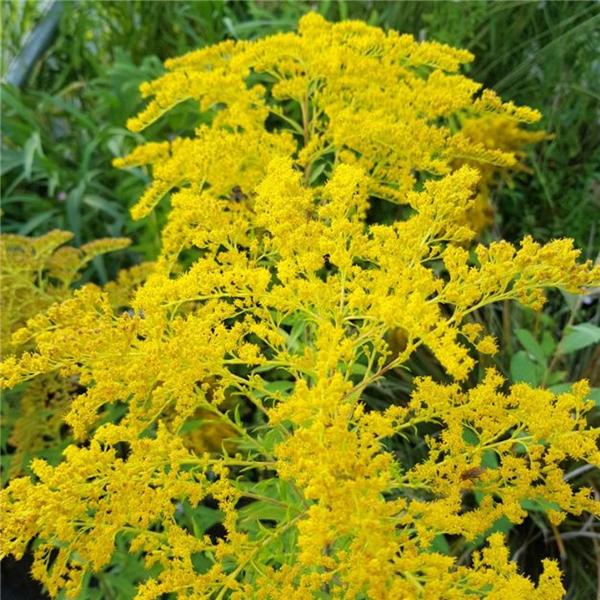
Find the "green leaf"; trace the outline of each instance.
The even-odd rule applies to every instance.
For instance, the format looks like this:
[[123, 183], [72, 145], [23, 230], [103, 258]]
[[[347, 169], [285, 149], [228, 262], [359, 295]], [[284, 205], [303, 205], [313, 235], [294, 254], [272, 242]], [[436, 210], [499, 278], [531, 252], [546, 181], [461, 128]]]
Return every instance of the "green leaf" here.
[[594, 401], [597, 407], [600, 407], [600, 388], [592, 388], [588, 397]]
[[284, 380], [280, 380], [278, 381], [265, 381], [263, 385], [266, 390], [271, 393], [279, 392], [288, 393], [293, 389], [294, 385], [294, 381]]
[[274, 500], [257, 500], [239, 510], [240, 519], [247, 524], [264, 520], [286, 522], [298, 514], [303, 509], [296, 505], [297, 499], [289, 483], [281, 480], [267, 479], [255, 483], [253, 482], [237, 481], [236, 486], [242, 490], [242, 495], [244, 490]]
[[600, 328], [590, 323], [585, 323], [575, 326], [569, 327], [559, 347], [561, 354], [565, 355], [600, 342]]
[[57, 95], [53, 95], [42, 92], [40, 95], [42, 99], [46, 101], [50, 106], [59, 108], [73, 117], [73, 121], [78, 123], [83, 129], [95, 133], [98, 131], [98, 127], [93, 119], [89, 118], [83, 110], [80, 110], [70, 102], [64, 100]]
[[41, 141], [39, 132], [35, 131], [27, 141], [24, 147], [24, 151], [23, 168], [26, 179], [31, 179], [33, 164], [35, 156], [41, 149]]
[[4, 175], [10, 171], [18, 167], [23, 164], [23, 156], [22, 152], [15, 151], [6, 149], [3, 148], [2, 153], [0, 160], [0, 175]]
[[190, 510], [190, 518], [194, 534], [198, 538], [200, 538], [214, 525], [221, 522], [224, 518], [224, 514], [222, 511], [201, 505], [200, 505], [195, 508]]
[[525, 351], [518, 351], [512, 356], [510, 364], [510, 374], [513, 382], [524, 382], [536, 387], [540, 381], [537, 375], [537, 366]]
[[561, 290], [561, 293], [570, 311], [574, 311], [577, 307], [579, 302], [579, 298], [580, 298], [578, 294], [573, 294], [564, 290]]
[[54, 215], [58, 212], [57, 209], [52, 209], [36, 214], [29, 219], [25, 224], [20, 227], [18, 231], [20, 235], [29, 235], [39, 226], [51, 220]]
[[[286, 334], [287, 339], [286, 344], [291, 352], [296, 352], [300, 353], [303, 348], [302, 344], [300, 340], [302, 337], [306, 336], [307, 330], [306, 321], [299, 319], [295, 321], [289, 334]], [[285, 330], [281, 332], [285, 334]]]
[[513, 525], [509, 519], [505, 515], [496, 520], [492, 527], [483, 534], [477, 537], [473, 542], [469, 544], [469, 547], [474, 549], [484, 545], [486, 541], [492, 533], [500, 532], [501, 533], [506, 534], [512, 529]]
[[97, 195], [88, 194], [83, 197], [83, 203], [88, 206], [104, 212], [108, 214], [116, 219], [123, 220], [124, 216], [120, 209], [120, 207]]
[[290, 511], [289, 507], [279, 505], [263, 501], [255, 501], [239, 510], [239, 516], [242, 523], [246, 522], [266, 520], [280, 522], [289, 521]]
[[326, 17], [327, 17], [329, 11], [331, 6], [331, 0], [322, 0], [318, 5], [318, 12], [322, 15]]
[[541, 346], [530, 331], [526, 329], [516, 329], [515, 333], [521, 344], [526, 351], [536, 359], [538, 363], [543, 364], [545, 363], [546, 354]]
[[547, 385], [550, 386], [564, 382], [564, 381], [567, 376], [569, 372], [562, 370], [561, 371], [553, 372], [548, 375], [546, 382]]
[[243, 425], [240, 412], [241, 408], [240, 409], [240, 404], [236, 404], [235, 408], [234, 409], [234, 423], [239, 427], [243, 427]]
[[284, 437], [282, 433], [279, 429], [273, 429], [264, 435], [264, 442], [263, 440], [264, 447], [268, 452], [272, 452], [277, 445], [283, 441]]
[[542, 335], [541, 346], [543, 350], [545, 356], [547, 357], [552, 355], [556, 349], [557, 343], [552, 334], [548, 331], [544, 331]]
[[364, 376], [367, 372], [367, 366], [363, 364], [359, 363], [354, 363], [352, 366], [351, 370], [352, 374]]
[[549, 386], [548, 388], [552, 393], [556, 395], [564, 393], [571, 392], [572, 387], [572, 383], [560, 383], [558, 384]]
[[372, 10], [367, 21], [369, 25], [373, 26], [377, 26], [379, 22], [379, 16], [378, 12], [375, 8], [374, 10]]
[[328, 165], [327, 164], [323, 162], [315, 167], [311, 172], [310, 177], [310, 185], [314, 185], [315, 183]]
[[498, 456], [495, 451], [491, 450], [487, 450], [483, 452], [481, 463], [482, 466], [492, 469], [496, 469], [499, 464]]
[[476, 432], [471, 429], [467, 427], [463, 427], [462, 437], [464, 441], [468, 444], [472, 446], [477, 446], [480, 442], [479, 437]]
[[521, 507], [529, 512], [538, 512], [545, 513], [551, 509], [556, 510], [560, 510], [560, 506], [558, 504], [542, 499], [524, 499], [520, 501]]
[[66, 205], [67, 221], [69, 230], [75, 234], [75, 244], [79, 246], [82, 241], [82, 218], [81, 203], [84, 190], [84, 185], [81, 181], [77, 186], [68, 193], [65, 203]]
[[449, 556], [451, 555], [450, 547], [446, 538], [444, 535], [440, 534], [435, 537], [431, 545], [427, 551], [431, 553], [436, 553]]
[[[0, 484], [4, 487], [8, 483], [11, 464], [12, 460], [12, 456], [7, 454], [2, 453], [0, 456]], [[6, 437], [3, 438], [6, 439]]]

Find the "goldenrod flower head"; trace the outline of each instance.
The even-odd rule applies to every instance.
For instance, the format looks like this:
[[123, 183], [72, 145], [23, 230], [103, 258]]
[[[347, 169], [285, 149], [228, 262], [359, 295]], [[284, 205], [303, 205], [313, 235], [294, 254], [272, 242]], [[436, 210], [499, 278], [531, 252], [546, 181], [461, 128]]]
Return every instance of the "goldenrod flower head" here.
[[[519, 524], [527, 515], [523, 501], [537, 501], [556, 525], [568, 514], [600, 513], [590, 489], [574, 490], [564, 479], [564, 459], [600, 464], [597, 430], [586, 426], [588, 385], [583, 381], [561, 395], [520, 384], [508, 388], [499, 373], [490, 368], [479, 386], [464, 386], [480, 354], [495, 354], [498, 342], [469, 316], [490, 303], [512, 300], [540, 309], [548, 286], [577, 292], [600, 283], [600, 268], [580, 263], [569, 239], [541, 246], [528, 237], [517, 247], [504, 241], [469, 247], [476, 232], [470, 217], [484, 165], [509, 169], [520, 159], [515, 145], [474, 137], [472, 128], [495, 119], [529, 123], [540, 118], [536, 111], [508, 104], [458, 72], [472, 54], [354, 22], [332, 24], [311, 13], [300, 21], [298, 33], [280, 34], [253, 42], [227, 42], [168, 61], [166, 75], [142, 87], [149, 104], [128, 126], [138, 132], [179, 103], [194, 99], [205, 118], [191, 136], [138, 148], [116, 166], [152, 165], [154, 181], [132, 212], [135, 218], [145, 217], [170, 192], [172, 204], [156, 263], [127, 272], [103, 289], [90, 285], [62, 294], [18, 320], [15, 350], [2, 364], [1, 381], [5, 388], [33, 379], [27, 394], [71, 381], [55, 398], [74, 437], [56, 466], [38, 458], [30, 464], [36, 479], [15, 477], [3, 492], [3, 553], [19, 557], [36, 537], [33, 572], [54, 597], [62, 590], [76, 596], [86, 573], [108, 568], [120, 542], [141, 560], [137, 598], [372, 598], [560, 598], [564, 592], [557, 564], [547, 560], [537, 587], [518, 571], [500, 534], [490, 535], [469, 568], [434, 548], [446, 534], [476, 541], [502, 517]], [[426, 346], [454, 384], [421, 377], [407, 402], [391, 395], [375, 410], [369, 395], [391, 370], [402, 368], [420, 346]], [[418, 434], [428, 451], [411, 465], [394, 451], [396, 440]], [[20, 243], [34, 258], [66, 241], [62, 234]], [[217, 505], [222, 534], [209, 536], [201, 518], [209, 500]], [[373, 222], [382, 201], [401, 205], [393, 222]], [[476, 508], [465, 510], [463, 495], [474, 492], [479, 499]], [[28, 397], [23, 409], [31, 415], [35, 403]], [[106, 247], [87, 246], [86, 257]]]

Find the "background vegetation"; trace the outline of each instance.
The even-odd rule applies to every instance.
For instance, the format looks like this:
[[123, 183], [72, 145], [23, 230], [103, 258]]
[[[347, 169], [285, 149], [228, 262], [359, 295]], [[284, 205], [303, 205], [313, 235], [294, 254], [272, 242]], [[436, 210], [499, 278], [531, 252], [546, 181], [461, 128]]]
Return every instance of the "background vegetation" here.
[[[57, 228], [73, 231], [75, 246], [101, 237], [130, 236], [135, 242], [129, 250], [96, 259], [82, 280], [108, 281], [119, 268], [156, 256], [161, 213], [136, 224], [128, 218], [128, 208], [136, 202], [150, 178], [145, 170], [120, 171], [111, 167], [112, 158], [124, 155], [137, 141], [123, 124], [141, 108], [138, 84], [161, 73], [163, 59], [228, 38], [247, 39], [294, 29], [301, 14], [315, 9], [331, 21], [353, 18], [472, 50], [477, 57], [468, 74], [506, 99], [538, 108], [544, 116], [541, 126], [553, 136], [527, 150], [529, 170], [494, 190], [495, 224], [483, 237], [516, 241], [529, 232], [541, 243], [556, 237], [574, 237], [585, 258], [595, 259], [600, 249], [600, 233], [597, 229], [600, 206], [600, 129], [598, 113], [600, 70], [600, 8], [596, 2], [483, 2], [364, 2], [327, 1], [145, 2], [137, 0], [63, 2], [58, 29], [52, 43], [31, 69], [22, 90], [4, 84], [2, 91], [2, 154], [1, 159], [2, 231], [35, 236]], [[538, 315], [517, 307], [489, 310], [479, 315], [497, 335], [503, 349], [497, 365], [513, 379], [559, 388], [580, 377], [589, 377], [593, 386], [600, 387], [600, 354], [594, 346], [599, 320], [597, 294], [582, 298], [552, 298], [546, 313]], [[508, 531], [514, 559], [535, 578], [532, 566], [543, 556], [558, 556], [566, 573], [569, 598], [592, 599], [600, 567], [597, 525], [582, 518], [557, 531], [533, 511], [523, 525]], [[45, 3], [27, 0], [0, 3], [2, 22], [2, 75], [44, 16]], [[144, 133], [144, 138], [160, 138], [184, 130], [191, 116], [185, 107]], [[412, 371], [436, 374], [435, 367], [427, 355], [416, 358]], [[587, 471], [575, 474], [583, 483], [600, 487], [596, 473]], [[117, 591], [104, 591], [106, 598], [121, 598]]]

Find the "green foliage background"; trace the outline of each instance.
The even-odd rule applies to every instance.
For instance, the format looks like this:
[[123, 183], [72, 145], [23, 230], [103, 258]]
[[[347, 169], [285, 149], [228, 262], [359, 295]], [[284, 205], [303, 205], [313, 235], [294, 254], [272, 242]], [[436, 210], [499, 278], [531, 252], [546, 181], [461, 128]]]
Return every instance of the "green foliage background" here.
[[[600, 211], [600, 124], [598, 113], [600, 70], [600, 4], [588, 1], [447, 1], [441, 2], [251, 1], [159, 2], [82, 1], [64, 2], [59, 28], [52, 44], [31, 70], [23, 91], [3, 84], [1, 167], [2, 203], [1, 231], [36, 236], [56, 228], [73, 231], [76, 246], [103, 236], [129, 236], [136, 243], [128, 251], [97, 258], [83, 280], [108, 281], [121, 268], [156, 256], [162, 214], [133, 224], [127, 213], [151, 178], [143, 168], [122, 172], [111, 167], [112, 158], [126, 154], [139, 140], [124, 128], [125, 120], [141, 109], [138, 85], [161, 74], [163, 60], [228, 38], [249, 39], [295, 28], [300, 15], [315, 9], [331, 21], [352, 18], [471, 50], [477, 58], [470, 68], [470, 77], [497, 91], [504, 99], [538, 108], [544, 115], [541, 126], [554, 137], [529, 149], [527, 160], [532, 172], [516, 175], [512, 186], [499, 186], [492, 200], [497, 212], [496, 223], [486, 237], [516, 241], [529, 232], [540, 242], [563, 236], [573, 237], [586, 258], [595, 259], [600, 249], [598, 218]], [[600, 320], [596, 299], [567, 298], [567, 307], [560, 297], [551, 299], [548, 312], [539, 316], [520, 308], [489, 309], [480, 318], [498, 337], [503, 349], [498, 366], [514, 380], [527, 379], [534, 384], [564, 386], [578, 377], [589, 377], [593, 386], [600, 386], [600, 355], [597, 342], [583, 342]], [[536, 576], [529, 563], [538, 564], [539, 557], [558, 552], [566, 572], [570, 598], [591, 599], [597, 586], [600, 556], [597, 525], [579, 521], [568, 524], [570, 531], [554, 531], [534, 510], [523, 525], [510, 531], [511, 548], [522, 569]], [[0, 2], [2, 25], [2, 75], [43, 15], [44, 4], [33, 0]], [[144, 133], [144, 139], [161, 139], [187, 129], [194, 114], [185, 106]], [[439, 375], [427, 355], [416, 359], [412, 371]], [[597, 473], [584, 472], [579, 476], [600, 488]], [[106, 598], [122, 598], [118, 590], [103, 590]], [[566, 332], [562, 347], [553, 340]], [[588, 329], [571, 327], [581, 321]]]

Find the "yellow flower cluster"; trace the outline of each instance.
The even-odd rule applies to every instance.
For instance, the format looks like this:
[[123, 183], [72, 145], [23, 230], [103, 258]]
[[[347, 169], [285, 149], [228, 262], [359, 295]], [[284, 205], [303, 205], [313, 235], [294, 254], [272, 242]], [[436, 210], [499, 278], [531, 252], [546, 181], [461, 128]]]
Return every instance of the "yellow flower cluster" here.
[[[12, 339], [32, 346], [2, 362], [0, 383], [7, 388], [44, 377], [77, 382], [65, 418], [75, 438], [56, 467], [38, 458], [30, 465], [35, 478], [16, 477], [2, 493], [4, 553], [20, 557], [35, 538], [33, 575], [55, 596], [63, 589], [72, 598], [83, 588], [86, 573], [109, 569], [117, 547], [126, 547], [141, 562], [136, 600], [163, 598], [286, 598], [560, 599], [564, 593], [557, 564], [547, 560], [537, 586], [517, 571], [500, 534], [487, 534], [500, 517], [520, 524], [526, 515], [524, 500], [536, 501], [556, 525], [569, 513], [600, 512], [588, 489], [575, 490], [562, 478], [566, 458], [599, 465], [598, 430], [586, 427], [586, 383], [561, 396], [519, 384], [508, 390], [493, 369], [473, 390], [461, 387], [476, 364], [473, 349], [493, 354], [497, 343], [468, 317], [476, 308], [511, 299], [539, 309], [545, 288], [556, 286], [575, 292], [600, 283], [600, 268], [576, 262], [578, 254], [567, 239], [540, 246], [527, 237], [518, 249], [505, 242], [465, 249], [475, 233], [468, 221], [480, 175], [472, 164], [513, 165], [517, 157], [506, 147], [478, 141], [450, 125], [460, 120], [487, 122], [490, 114], [526, 123], [538, 119], [536, 111], [503, 103], [457, 71], [471, 54], [352, 22], [332, 25], [313, 13], [301, 19], [298, 33], [277, 35], [254, 42], [227, 42], [168, 62], [169, 73], [142, 88], [153, 100], [128, 126], [139, 131], [181, 101], [196, 99], [210, 124], [198, 127], [192, 137], [138, 148], [117, 165], [152, 164], [156, 180], [132, 213], [139, 218], [150, 212], [164, 194], [173, 193], [161, 254], [151, 269], [128, 273], [104, 289], [87, 285], [28, 319]], [[408, 404], [396, 399], [379, 411], [368, 404], [368, 387], [381, 382], [390, 370], [403, 366], [418, 347], [426, 345], [456, 384], [445, 385], [421, 378]], [[446, 535], [488, 539], [467, 567], [434, 545]], [[413, 465], [404, 463], [397, 440], [422, 438], [429, 451]], [[374, 222], [381, 200], [402, 205], [394, 222]], [[402, 346], [392, 356], [385, 336], [391, 331], [402, 331]], [[222, 524], [218, 534], [205, 524], [207, 510]], [[216, 427], [211, 437], [198, 429], [204, 422]]]
[[470, 143], [476, 144], [490, 150], [498, 149], [508, 153], [513, 153], [518, 162], [512, 164], [507, 168], [500, 168], [494, 164], [481, 162], [477, 164], [469, 160], [457, 159], [454, 164], [458, 166], [465, 164], [476, 166], [480, 173], [480, 179], [478, 185], [478, 192], [472, 207], [467, 215], [467, 221], [476, 232], [480, 232], [493, 221], [494, 210], [490, 202], [491, 188], [500, 179], [508, 185], [512, 185], [511, 171], [520, 172], [530, 172], [524, 161], [525, 154], [522, 148], [530, 144], [552, 138], [545, 131], [529, 131], [519, 126], [519, 122], [508, 116], [490, 113], [480, 118], [463, 118], [461, 122], [460, 133], [466, 137]]
[[[385, 32], [356, 21], [331, 25], [314, 13], [301, 19], [298, 34], [281, 34], [253, 42], [226, 42], [166, 62], [169, 73], [142, 88], [143, 96], [154, 97], [145, 110], [127, 124], [132, 131], [140, 131], [176, 105], [194, 99], [203, 111], [213, 116], [211, 126], [199, 126], [192, 137], [138, 147], [127, 157], [114, 161], [118, 168], [150, 163], [154, 171], [154, 182], [132, 212], [135, 219], [146, 215], [163, 196], [176, 187], [198, 191], [209, 190], [205, 203], [216, 204], [203, 214], [220, 214], [218, 198], [229, 199], [234, 188], [250, 192], [261, 179], [273, 157], [291, 155], [304, 172], [305, 184], [321, 183], [333, 164], [354, 164], [368, 174], [369, 195], [403, 204], [416, 183], [427, 177], [448, 174], [454, 164], [465, 161], [485, 171], [487, 186], [496, 170], [516, 165], [516, 149], [545, 135], [521, 130], [518, 122], [535, 122], [541, 117], [537, 111], [503, 102], [488, 89], [476, 98], [481, 85], [458, 73], [460, 66], [474, 59], [471, 53], [434, 43], [417, 43], [411, 36]], [[184, 206], [174, 206], [170, 216], [177, 224], [164, 241], [169, 246], [171, 235], [182, 236], [188, 222], [196, 223], [197, 210], [184, 219], [178, 212], [191, 209], [184, 200]], [[499, 140], [494, 143], [472, 131], [480, 126]], [[456, 129], [456, 121], [466, 122], [464, 130]]]
[[[4, 233], [0, 238], [0, 285], [2, 358], [16, 352], [22, 353], [29, 345], [30, 339], [22, 328], [28, 321], [54, 304], [68, 298], [84, 267], [97, 256], [127, 247], [131, 241], [127, 239], [102, 239], [83, 245], [80, 249], [63, 245], [74, 237], [72, 233], [56, 230], [38, 238], [32, 238]], [[63, 418], [77, 385], [75, 381], [58, 377], [54, 373], [44, 377], [40, 377], [27, 388], [16, 404], [5, 398], [3, 404], [3, 417], [14, 424], [7, 442], [14, 448], [10, 463], [10, 475], [22, 474], [32, 456], [46, 449], [56, 450], [62, 447], [68, 438], [63, 427]], [[121, 296], [130, 294], [133, 285], [126, 285], [125, 280], [127, 273], [123, 272], [119, 289]]]
[[68, 298], [72, 284], [78, 279], [82, 269], [97, 256], [127, 247], [132, 241], [124, 238], [103, 239], [85, 244], [80, 249], [63, 245], [74, 237], [70, 232], [56, 230], [38, 238], [32, 238], [11, 234], [3, 234], [0, 240], [0, 292], [2, 305], [1, 322], [2, 357], [15, 351], [10, 339], [13, 332], [24, 325], [29, 318], [34, 316], [54, 303]]

